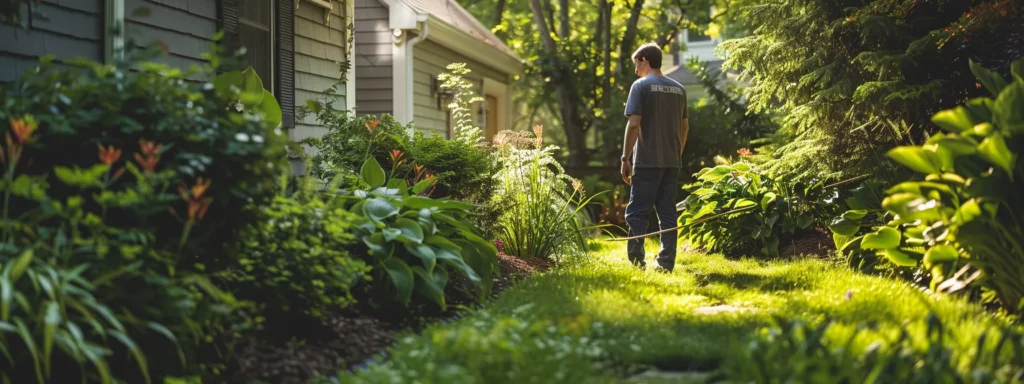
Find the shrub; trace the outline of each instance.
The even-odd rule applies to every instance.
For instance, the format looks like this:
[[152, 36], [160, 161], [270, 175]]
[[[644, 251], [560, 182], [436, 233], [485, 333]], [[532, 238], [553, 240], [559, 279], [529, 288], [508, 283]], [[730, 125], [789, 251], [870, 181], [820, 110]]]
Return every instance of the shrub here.
[[799, 183], [792, 185], [775, 180], [741, 161], [730, 165], [723, 164], [712, 168], [705, 168], [695, 175], [697, 182], [685, 187], [690, 193], [679, 206], [683, 209], [679, 219], [681, 226], [680, 236], [686, 238], [693, 244], [711, 251], [732, 253], [749, 251], [756, 247], [767, 257], [779, 257], [778, 246], [785, 236], [791, 236], [799, 230], [810, 228], [816, 215], [813, 202], [821, 195], [821, 184], [807, 187]]
[[221, 273], [221, 281], [239, 299], [256, 303], [262, 314], [270, 320], [270, 326], [285, 326], [298, 314], [320, 318], [332, 309], [342, 308], [355, 302], [350, 289], [366, 278], [369, 270], [365, 263], [351, 257], [347, 250], [354, 246], [351, 224], [357, 216], [344, 210], [337, 199], [321, 197], [309, 191], [300, 191], [293, 196], [280, 195], [268, 204], [260, 208], [260, 220], [246, 226], [230, 260], [237, 263]]
[[495, 178], [499, 181], [494, 196], [494, 203], [503, 209], [499, 220], [500, 238], [508, 254], [517, 256], [549, 259], [586, 252], [584, 234], [585, 226], [580, 215], [593, 197], [584, 197], [582, 182], [569, 177], [553, 157], [554, 146], [541, 147], [543, 127], [537, 125], [534, 129], [535, 137], [532, 141], [524, 135], [507, 131], [499, 133], [497, 140], [499, 164], [501, 168]]
[[728, 382], [766, 383], [787, 382], [845, 382], [852, 383], [875, 382], [898, 383], [1003, 383], [1018, 382], [1024, 373], [1024, 360], [1020, 353], [1024, 345], [1024, 336], [1009, 330], [983, 334], [978, 341], [978, 349], [973, 357], [956, 355], [947, 344], [951, 332], [934, 316], [927, 316], [925, 337], [917, 336], [903, 327], [895, 340], [880, 339], [865, 348], [865, 340], [879, 339], [871, 324], [862, 324], [842, 340], [831, 340], [826, 336], [833, 323], [829, 322], [813, 325], [800, 320], [776, 319], [774, 325], [761, 330], [757, 338], [740, 351], [742, 358], [721, 370]]
[[203, 182], [192, 188], [192, 195], [179, 196], [169, 192], [178, 175], [173, 169], [149, 168], [154, 148], [144, 143], [136, 161], [119, 161], [121, 150], [109, 147], [99, 149], [100, 164], [80, 168], [82, 164], [56, 166], [43, 172], [26, 173], [25, 166], [41, 156], [35, 150], [49, 137], [29, 115], [12, 122], [11, 130], [5, 132], [4, 171], [0, 191], [4, 198], [2, 238], [0, 245], [0, 339], [5, 360], [0, 360], [0, 376], [15, 382], [74, 382], [91, 378], [108, 384], [114, 378], [137, 383], [195, 369], [194, 352], [207, 336], [220, 330], [234, 306], [234, 300], [214, 287], [204, 276], [186, 267], [175, 252], [155, 247], [159, 235], [151, 226], [122, 224], [110, 219], [114, 215], [131, 215], [142, 224], [167, 219], [163, 210], [153, 210], [154, 205], [166, 209], [184, 198], [193, 202], [191, 220], [179, 226], [185, 227], [203, 219]]
[[972, 63], [971, 67], [980, 81], [996, 98], [981, 97], [970, 100], [964, 105], [936, 113], [931, 120], [946, 132], [933, 135], [924, 145], [896, 147], [887, 154], [893, 159], [925, 177], [897, 184], [889, 189], [882, 205], [892, 216], [891, 220], [862, 238], [860, 248], [878, 251], [897, 265], [925, 267], [932, 273], [931, 289], [935, 289], [967, 263], [979, 268], [986, 276], [978, 281], [995, 292], [1003, 306], [1011, 312], [1019, 312], [1024, 304], [1024, 243], [1024, 228], [1019, 220], [1024, 214], [1024, 200], [1019, 192], [1024, 186], [1024, 165], [1019, 154], [1023, 152], [1024, 116], [1024, 58], [1013, 63], [1013, 77], [1009, 83], [997, 74]]
[[[322, 180], [332, 180], [337, 177], [343, 177], [344, 183], [340, 185], [349, 188], [365, 187], [359, 185], [360, 179], [356, 172], [368, 156], [375, 158], [379, 164], [385, 164], [390, 170], [392, 163], [392, 151], [409, 152], [408, 133], [409, 128], [403, 126], [386, 114], [379, 119], [369, 116], [354, 118], [349, 110], [334, 110], [333, 101], [308, 102], [307, 108], [316, 114], [318, 122], [328, 129], [321, 137], [313, 137], [305, 139], [301, 143], [314, 149], [315, 153], [310, 157], [311, 167], [309, 174]], [[412, 165], [396, 168], [403, 174], [410, 172]]]
[[[256, 217], [244, 208], [251, 202], [259, 204], [274, 196], [274, 179], [287, 167], [284, 149], [285, 136], [278, 130], [272, 116], [247, 109], [242, 113], [228, 108], [241, 99], [247, 106], [260, 104], [266, 91], [254, 73], [231, 72], [210, 83], [193, 83], [185, 80], [192, 76], [211, 76], [217, 68], [193, 69], [186, 72], [166, 66], [142, 61], [153, 57], [151, 51], [130, 52], [128, 60], [107, 66], [82, 60], [69, 63], [70, 69], [55, 66], [50, 58], [43, 58], [38, 69], [29, 71], [17, 82], [3, 87], [0, 97], [0, 120], [14, 120], [27, 115], [36, 116], [42, 140], [29, 146], [33, 155], [31, 169], [47, 172], [55, 167], [72, 164], [87, 165], [95, 163], [97, 147], [101, 145], [128, 151], [143, 140], [153, 143], [155, 152], [150, 155], [154, 165], [176, 171], [169, 185], [195, 185], [199, 177], [210, 183], [205, 195], [210, 199], [204, 220], [188, 235], [187, 252], [218, 254], [214, 249], [233, 237], [239, 228]], [[184, 203], [173, 195], [151, 208], [162, 213], [148, 222], [141, 222], [134, 213], [111, 208], [107, 221], [117, 226], [154, 226], [159, 233], [158, 246], [178, 249], [185, 230], [170, 213], [170, 205], [185, 213]], [[63, 194], [65, 187], [57, 186], [50, 193]], [[233, 86], [232, 81], [247, 80], [242, 87]], [[108, 198], [119, 186], [113, 185], [107, 193]], [[272, 100], [262, 107], [276, 105]], [[10, 214], [21, 214], [14, 208]], [[19, 207], [15, 201], [10, 207]]]
[[434, 179], [428, 178], [420, 181], [410, 188], [403, 179], [388, 179], [380, 165], [371, 156], [359, 170], [364, 182], [373, 189], [345, 192], [339, 197], [345, 200], [345, 208], [361, 216], [353, 220], [355, 236], [366, 247], [360, 247], [359, 254], [374, 268], [373, 287], [379, 297], [393, 296], [400, 304], [409, 306], [414, 292], [445, 309], [446, 305], [445, 289], [453, 272], [464, 275], [477, 289], [475, 297], [482, 299], [489, 294], [493, 277], [499, 273], [495, 246], [479, 236], [479, 232], [465, 221], [472, 205], [447, 199], [433, 199], [422, 195], [433, 185]]
[[[62, 63], [68, 67], [58, 67], [47, 57], [17, 82], [0, 87], [0, 121], [10, 122], [3, 151], [3, 234], [0, 263], [10, 269], [2, 296], [21, 344], [3, 344], [12, 356], [13, 366], [3, 368], [18, 382], [43, 381], [49, 374], [57, 383], [88, 380], [142, 382], [173, 375], [198, 373], [204, 369], [217, 369], [212, 355], [199, 364], [199, 352], [217, 352], [205, 349], [228, 325], [230, 316], [241, 315], [237, 301], [208, 281], [208, 269], [223, 263], [223, 246], [233, 243], [238, 230], [256, 215], [246, 207], [273, 197], [275, 176], [285, 169], [283, 135], [274, 131], [281, 113], [252, 72], [230, 72], [213, 79], [216, 66], [185, 71], [145, 62], [151, 52], [130, 52], [127, 59], [108, 66], [82, 60]], [[210, 83], [185, 81], [196, 76], [208, 76]], [[244, 318], [232, 326], [248, 327]], [[216, 51], [208, 57], [216, 64]], [[61, 305], [54, 314], [52, 302]]]

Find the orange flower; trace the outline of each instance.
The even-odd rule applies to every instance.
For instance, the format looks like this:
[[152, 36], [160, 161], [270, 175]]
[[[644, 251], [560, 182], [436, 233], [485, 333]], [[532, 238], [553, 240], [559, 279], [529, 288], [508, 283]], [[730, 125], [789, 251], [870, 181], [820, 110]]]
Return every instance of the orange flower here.
[[374, 134], [378, 125], [379, 125], [380, 121], [376, 119], [369, 119], [364, 122], [366, 125], [368, 129], [371, 134]]
[[583, 185], [581, 181], [577, 179], [573, 179], [572, 184], [575, 191], [579, 192], [583, 192]]
[[11, 130], [13, 131], [18, 142], [18, 144], [23, 144], [26, 142], [30, 141], [32, 133], [38, 128], [38, 122], [30, 115], [26, 115], [23, 119], [13, 120], [15, 119], [10, 119]]
[[533, 129], [534, 132], [536, 136], [536, 147], [538, 148], [542, 147], [543, 141], [543, 126], [541, 125], [535, 125]]
[[205, 198], [205, 193], [213, 181], [201, 177], [197, 179], [195, 186], [187, 187], [181, 184], [178, 188], [178, 192], [182, 199], [186, 201], [188, 205], [188, 220], [191, 221], [201, 220], [205, 215], [212, 200], [211, 198]]
[[396, 149], [391, 151], [391, 156], [392, 160], [397, 160], [403, 157], [404, 153], [400, 150], [398, 149]]
[[737, 153], [742, 157], [749, 157], [753, 155], [754, 153], [748, 149], [746, 148], [742, 148], [737, 151]]
[[121, 157], [122, 151], [112, 146], [106, 147], [98, 144], [99, 150], [99, 158], [101, 162], [109, 167]]
[[159, 151], [162, 147], [162, 145], [144, 139], [140, 139], [139, 144], [143, 154], [152, 156], [157, 155]]
[[156, 167], [159, 162], [159, 151], [162, 146], [151, 141], [140, 139], [139, 142], [141, 153], [136, 153], [135, 158], [141, 167], [148, 172], [154, 172]]

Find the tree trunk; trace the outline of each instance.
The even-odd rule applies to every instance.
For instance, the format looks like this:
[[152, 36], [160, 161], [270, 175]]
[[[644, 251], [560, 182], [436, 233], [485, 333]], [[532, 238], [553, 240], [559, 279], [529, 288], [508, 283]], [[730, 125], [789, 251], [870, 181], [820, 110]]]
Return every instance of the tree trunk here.
[[628, 19], [625, 32], [622, 39], [620, 47], [620, 63], [617, 69], [617, 73], [624, 73], [624, 69], [630, 63], [636, 40], [636, 36], [638, 32], [638, 23], [645, 0], [636, 0], [631, 10], [629, 19]]
[[496, 12], [494, 20], [492, 27], [500, 25], [503, 19], [504, 10], [507, 2], [507, 0], [498, 0]]

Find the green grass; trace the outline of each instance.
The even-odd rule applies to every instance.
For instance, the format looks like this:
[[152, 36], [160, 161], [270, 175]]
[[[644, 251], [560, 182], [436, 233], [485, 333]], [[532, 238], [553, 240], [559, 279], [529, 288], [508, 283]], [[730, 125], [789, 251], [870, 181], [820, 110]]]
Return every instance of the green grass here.
[[[341, 382], [449, 382], [453, 383], [586, 382], [669, 382], [653, 378], [625, 379], [644, 370], [712, 372], [741, 358], [737, 348], [770, 322], [773, 315], [816, 322], [831, 318], [837, 323], [826, 335], [832, 339], [849, 335], [860, 322], [877, 321], [880, 327], [876, 337], [893, 337], [902, 325], [916, 333], [924, 333], [924, 319], [931, 309], [953, 333], [949, 347], [966, 360], [973, 356], [978, 336], [987, 329], [1009, 326], [1011, 319], [983, 311], [979, 306], [954, 297], [934, 298], [902, 282], [859, 274], [823, 260], [776, 261], [730, 260], [717, 256], [682, 254], [672, 275], [638, 270], [626, 262], [624, 243], [602, 242], [590, 258], [520, 282], [491, 303], [455, 322], [433, 326], [420, 334], [404, 337], [386, 362], [355, 374], [342, 374]], [[718, 305], [729, 305], [743, 310], [702, 315], [700, 309]], [[685, 376], [670, 381], [690, 382]], [[860, 341], [866, 346], [871, 337]]]

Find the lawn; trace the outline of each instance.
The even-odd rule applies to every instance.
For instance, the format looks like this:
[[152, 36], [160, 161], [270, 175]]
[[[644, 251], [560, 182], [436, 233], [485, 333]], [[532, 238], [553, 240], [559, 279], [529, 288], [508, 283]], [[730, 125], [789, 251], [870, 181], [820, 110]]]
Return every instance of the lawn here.
[[877, 321], [878, 332], [859, 338], [851, 350], [862, 350], [870, 341], [895, 338], [901, 326], [918, 335], [925, 333], [925, 318], [931, 308], [953, 336], [945, 342], [958, 358], [959, 365], [973, 356], [980, 336], [987, 329], [1008, 326], [1010, 319], [984, 311], [980, 306], [952, 297], [934, 298], [900, 281], [859, 274], [826, 260], [810, 259], [780, 261], [732, 260], [717, 255], [681, 254], [672, 275], [638, 270], [626, 263], [624, 243], [596, 242], [590, 257], [522, 281], [485, 306], [455, 322], [435, 325], [420, 334], [401, 337], [386, 362], [355, 372], [342, 372], [339, 382], [449, 382], [453, 383], [546, 382], [698, 382], [743, 362], [742, 348], [777, 316], [816, 323], [829, 318], [836, 322], [825, 338], [835, 341], [851, 334], [858, 323]]

